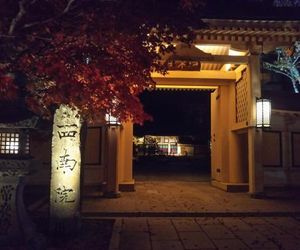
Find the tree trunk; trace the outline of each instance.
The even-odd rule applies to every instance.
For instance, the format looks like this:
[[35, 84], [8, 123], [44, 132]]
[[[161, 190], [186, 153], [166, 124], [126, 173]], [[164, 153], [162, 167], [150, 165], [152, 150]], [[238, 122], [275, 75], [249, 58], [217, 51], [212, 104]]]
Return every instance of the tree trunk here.
[[50, 230], [53, 234], [66, 235], [75, 233], [79, 230], [80, 220], [80, 178], [81, 162], [80, 139], [81, 119], [77, 110], [67, 105], [62, 104], [55, 112], [53, 124], [52, 145], [51, 173], [50, 192]]

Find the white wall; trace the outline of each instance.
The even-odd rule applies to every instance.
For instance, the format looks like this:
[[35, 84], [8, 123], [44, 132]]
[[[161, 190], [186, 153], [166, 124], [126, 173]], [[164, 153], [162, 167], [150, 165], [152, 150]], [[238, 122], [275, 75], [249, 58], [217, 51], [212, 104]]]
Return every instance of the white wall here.
[[271, 129], [263, 131], [263, 154], [264, 176], [264, 180], [265, 186], [300, 186], [300, 112], [296, 112], [279, 110], [272, 110]]

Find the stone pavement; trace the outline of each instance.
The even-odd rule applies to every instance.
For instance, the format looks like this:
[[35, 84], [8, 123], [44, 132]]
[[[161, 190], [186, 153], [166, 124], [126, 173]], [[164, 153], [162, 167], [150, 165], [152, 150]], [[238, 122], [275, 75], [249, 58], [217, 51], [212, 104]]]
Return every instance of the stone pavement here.
[[119, 214], [136, 216], [140, 214], [149, 215], [158, 213], [166, 215], [171, 214], [190, 214], [190, 215], [202, 213], [208, 214], [221, 213], [269, 213], [300, 213], [300, 190], [289, 190], [281, 192], [267, 192], [265, 199], [251, 199], [248, 193], [229, 193], [211, 186], [209, 182], [183, 181], [138, 181], [136, 184], [136, 192], [123, 192], [120, 198], [114, 199], [101, 198], [99, 195], [94, 197], [87, 197], [83, 199], [82, 208], [82, 214], [86, 216], [113, 216]]
[[116, 219], [109, 250], [160, 250], [217, 249], [221, 250], [226, 249], [232, 250], [243, 249], [275, 249], [296, 250], [300, 250], [300, 218], [286, 217], [214, 217], [182, 218], [147, 218], [142, 217], [138, 218], [120, 218]]
[[291, 190], [266, 192], [265, 199], [253, 199], [246, 193], [228, 193], [213, 187], [207, 181], [150, 181], [145, 180], [136, 182], [136, 192], [122, 193], [119, 199], [108, 199], [96, 197], [84, 198], [82, 206], [82, 215], [88, 217], [113, 217], [115, 222], [110, 245], [110, 250], [178, 250], [201, 249], [256, 249], [260, 250], [273, 249], [300, 250], [300, 196], [299, 190]]

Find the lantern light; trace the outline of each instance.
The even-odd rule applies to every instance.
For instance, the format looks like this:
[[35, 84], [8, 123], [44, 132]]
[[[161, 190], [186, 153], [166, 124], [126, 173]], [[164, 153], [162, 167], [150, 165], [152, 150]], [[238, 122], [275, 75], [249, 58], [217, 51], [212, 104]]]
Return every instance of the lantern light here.
[[112, 126], [120, 126], [121, 124], [118, 119], [110, 114], [106, 114], [105, 117], [105, 118], [107, 125]]
[[256, 102], [256, 127], [261, 128], [269, 128], [271, 125], [271, 101], [270, 99], [258, 98]]

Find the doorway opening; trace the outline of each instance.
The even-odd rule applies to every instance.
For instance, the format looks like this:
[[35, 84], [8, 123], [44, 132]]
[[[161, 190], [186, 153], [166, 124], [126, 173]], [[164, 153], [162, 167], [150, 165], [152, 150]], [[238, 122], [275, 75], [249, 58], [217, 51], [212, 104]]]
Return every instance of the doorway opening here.
[[153, 120], [145, 122], [143, 126], [134, 125], [133, 171], [135, 181], [141, 181], [149, 180], [152, 181], [161, 181], [165, 180], [176, 181], [210, 181], [210, 173], [211, 169], [210, 162], [210, 95], [211, 91], [195, 90], [174, 90], [169, 89], [165, 90], [145, 91], [140, 97], [146, 112], [152, 116]]

